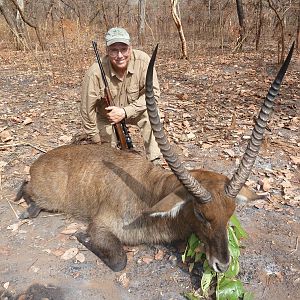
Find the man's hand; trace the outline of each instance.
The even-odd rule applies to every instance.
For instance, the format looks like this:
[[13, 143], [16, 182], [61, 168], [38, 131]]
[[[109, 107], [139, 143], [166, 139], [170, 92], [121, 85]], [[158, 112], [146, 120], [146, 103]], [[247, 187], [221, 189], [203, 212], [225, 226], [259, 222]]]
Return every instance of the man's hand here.
[[104, 108], [109, 112], [107, 113], [108, 119], [112, 124], [120, 123], [119, 122], [125, 118], [125, 110], [122, 108], [114, 106], [111, 106]]

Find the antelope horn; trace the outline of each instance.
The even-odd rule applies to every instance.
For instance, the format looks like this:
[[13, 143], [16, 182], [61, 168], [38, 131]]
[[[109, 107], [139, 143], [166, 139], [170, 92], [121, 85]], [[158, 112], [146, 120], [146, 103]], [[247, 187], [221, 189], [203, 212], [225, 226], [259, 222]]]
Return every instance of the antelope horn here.
[[294, 42], [284, 62], [271, 86], [265, 99], [255, 123], [250, 140], [249, 141], [246, 150], [238, 168], [229, 182], [225, 187], [225, 191], [228, 196], [235, 198], [247, 180], [253, 166], [263, 140], [263, 137], [266, 126], [273, 109], [275, 97], [277, 96], [281, 84], [291, 59], [294, 47]]
[[158, 144], [162, 154], [169, 166], [173, 172], [188, 191], [195, 197], [197, 201], [201, 203], [205, 203], [211, 200], [211, 196], [209, 192], [201, 186], [199, 182], [189, 173], [183, 165], [179, 158], [174, 152], [171, 148], [170, 144], [167, 139], [159, 117], [156, 102], [154, 95], [153, 88], [153, 75], [154, 65], [158, 47], [157, 45], [153, 53], [147, 70], [146, 81], [146, 104], [150, 122], [156, 141]]

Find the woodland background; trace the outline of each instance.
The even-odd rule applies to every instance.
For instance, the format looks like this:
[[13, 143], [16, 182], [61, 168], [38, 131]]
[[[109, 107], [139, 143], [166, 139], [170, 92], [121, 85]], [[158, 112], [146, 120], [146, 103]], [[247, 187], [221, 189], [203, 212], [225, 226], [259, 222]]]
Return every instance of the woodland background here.
[[101, 37], [110, 27], [117, 26], [125, 27], [131, 34], [134, 44], [140, 47], [159, 42], [163, 48], [167, 48], [170, 54], [181, 55], [186, 58], [193, 53], [219, 47], [223, 51], [235, 51], [243, 49], [254, 49], [261, 52], [269, 47], [278, 50], [278, 59], [282, 61], [284, 52], [292, 40], [296, 40], [296, 48], [299, 49], [300, 20], [300, 0], [257, 0], [253, 1], [239, 0], [223, 0], [219, 1], [205, 0], [161, 0], [157, 1], [135, 0], [107, 0], [101, 1], [81, 0], [42, 0], [38, 1], [20, 0], [0, 0], [1, 25], [1, 47], [11, 49], [31, 51], [47, 50], [51, 52], [59, 49], [67, 55], [70, 51], [76, 49], [84, 51], [87, 38]]

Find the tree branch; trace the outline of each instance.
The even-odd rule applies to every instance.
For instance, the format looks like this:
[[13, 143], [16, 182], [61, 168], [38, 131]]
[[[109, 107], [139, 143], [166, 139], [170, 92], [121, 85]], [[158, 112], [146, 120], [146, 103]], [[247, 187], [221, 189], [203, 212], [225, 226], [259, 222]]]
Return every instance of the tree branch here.
[[24, 22], [25, 23], [29, 26], [35, 29], [36, 34], [40, 45], [42, 49], [43, 51], [44, 49], [44, 45], [41, 38], [40, 33], [39, 27], [38, 26], [33, 24], [25, 17], [23, 12], [16, 1], [17, 0], [10, 0], [14, 5], [18, 11], [21, 17]]

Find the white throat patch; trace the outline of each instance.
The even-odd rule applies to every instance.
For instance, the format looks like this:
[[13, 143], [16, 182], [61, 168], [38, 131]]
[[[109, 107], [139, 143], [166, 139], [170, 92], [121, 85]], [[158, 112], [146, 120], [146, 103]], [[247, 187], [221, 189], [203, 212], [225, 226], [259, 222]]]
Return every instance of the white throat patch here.
[[150, 214], [151, 217], [168, 217], [175, 218], [178, 214], [181, 209], [186, 202], [184, 201], [180, 201], [182, 202], [178, 202], [171, 210], [163, 212], [155, 212]]

